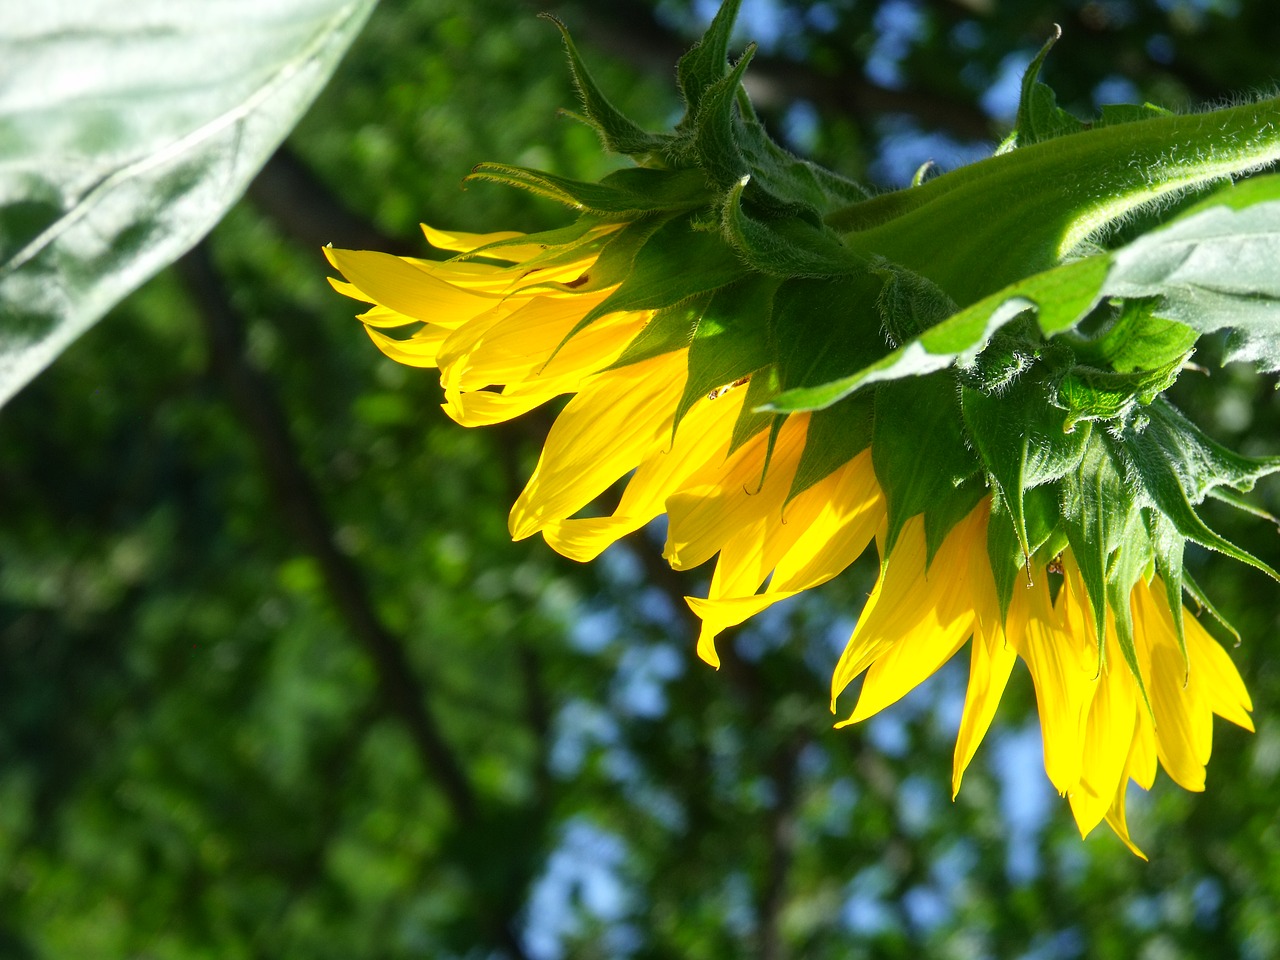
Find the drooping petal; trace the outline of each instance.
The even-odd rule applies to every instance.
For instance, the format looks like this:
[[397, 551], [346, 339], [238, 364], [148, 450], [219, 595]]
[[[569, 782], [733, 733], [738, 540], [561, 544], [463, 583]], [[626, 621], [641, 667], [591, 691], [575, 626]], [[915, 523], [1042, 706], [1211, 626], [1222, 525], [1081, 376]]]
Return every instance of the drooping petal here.
[[1089, 707], [1086, 721], [1082, 772], [1078, 785], [1067, 794], [1081, 835], [1086, 836], [1105, 818], [1113, 803], [1117, 792], [1128, 778], [1128, 762], [1132, 749], [1137, 708], [1136, 689], [1132, 676], [1120, 653], [1117, 638], [1109, 630], [1105, 665]]
[[1003, 623], [998, 616], [978, 615], [971, 643], [970, 672], [965, 701], [953, 756], [952, 786], [954, 799], [958, 794], [964, 773], [973, 758], [993, 719], [1017, 658], [1017, 651], [1007, 637], [1023, 633], [1029, 613], [1029, 593], [1016, 589]]
[[[765, 538], [754, 556], [747, 554], [736, 537], [732, 545], [739, 550], [737, 559], [727, 564], [723, 552], [707, 598], [686, 598], [692, 610], [703, 620], [697, 645], [700, 657], [715, 664], [714, 640], [724, 630], [737, 625], [775, 603], [830, 580], [861, 555], [884, 518], [884, 506], [867, 450], [826, 477], [797, 496], [767, 528], [762, 522], [747, 531], [755, 538]], [[766, 576], [770, 577], [768, 588], [760, 595], [753, 592]]]
[[1190, 672], [1178, 647], [1166, 609], [1162, 610], [1142, 583], [1135, 586], [1133, 607], [1136, 632], [1140, 632], [1149, 650], [1150, 662], [1149, 691], [1155, 726], [1157, 751], [1160, 764], [1176, 783], [1188, 790], [1203, 791], [1205, 784], [1205, 765], [1211, 750], [1212, 714], [1201, 693], [1199, 678]]
[[[948, 533], [928, 569], [919, 569], [916, 593], [905, 602], [936, 609], [940, 614], [937, 621], [920, 620], [912, 630], [886, 649], [869, 667], [856, 707], [848, 722], [857, 722], [871, 716], [900, 699], [925, 680], [954, 655], [973, 631], [977, 606], [982, 605], [987, 619], [998, 618], [998, 605], [986, 560], [986, 536], [990, 501], [984, 501]], [[897, 555], [896, 549], [890, 560], [891, 567]], [[986, 582], [979, 576], [986, 572]]]
[[1060, 588], [1057, 611], [1050, 603], [1046, 577], [1041, 577], [1034, 586], [1028, 587], [1030, 603], [1026, 627], [1021, 638], [1014, 638], [1019, 654], [1027, 664], [1032, 677], [1041, 726], [1046, 774], [1060, 794], [1065, 795], [1077, 784], [1081, 777], [1086, 714], [1098, 678], [1092, 656], [1092, 640], [1087, 633], [1083, 589], [1074, 585], [1072, 576], [1068, 575]]
[[745, 391], [731, 391], [728, 396], [696, 403], [677, 429], [674, 440], [664, 434], [656, 439], [630, 479], [614, 513], [607, 517], [571, 518], [550, 523], [541, 530], [546, 541], [564, 556], [581, 561], [591, 560], [617, 539], [639, 528], [663, 512], [667, 498], [687, 486], [701, 486], [712, 481], [721, 469], [728, 454], [733, 425], [741, 410]]
[[729, 458], [721, 475], [715, 482], [684, 490], [668, 499], [669, 533], [664, 555], [675, 569], [691, 569], [711, 558], [746, 527], [763, 517], [780, 511], [786, 497], [804, 441], [809, 417], [805, 414], [789, 416], [778, 433], [769, 470], [765, 471], [765, 457], [768, 441], [767, 431], [762, 431], [746, 442]]
[[597, 375], [565, 406], [548, 435], [536, 469], [512, 509], [509, 522], [511, 536], [519, 541], [537, 532], [546, 524], [571, 516], [638, 464], [655, 439], [671, 427], [675, 407], [683, 390], [687, 367], [683, 354], [677, 351]]

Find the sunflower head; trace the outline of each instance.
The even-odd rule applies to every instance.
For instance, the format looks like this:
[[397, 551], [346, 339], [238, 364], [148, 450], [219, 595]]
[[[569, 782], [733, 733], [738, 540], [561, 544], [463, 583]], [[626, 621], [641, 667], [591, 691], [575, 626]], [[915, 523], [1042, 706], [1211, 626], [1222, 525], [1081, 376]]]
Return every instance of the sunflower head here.
[[[430, 242], [456, 255], [446, 263], [330, 249], [339, 291], [373, 305], [361, 316], [373, 341], [396, 361], [440, 369], [447, 413], [465, 426], [496, 422], [569, 394], [509, 523], [517, 539], [539, 533], [560, 553], [584, 561], [664, 512], [669, 519], [665, 558], [679, 570], [717, 558], [708, 596], [689, 600], [702, 625], [698, 653], [716, 664], [715, 636], [776, 602], [832, 579], [874, 542], [882, 563], [879, 581], [833, 675], [832, 699], [865, 674], [852, 722], [895, 702], [971, 640], [971, 679], [953, 777], [957, 788], [1017, 659], [1030, 668], [1045, 736], [1046, 769], [1086, 832], [1104, 819], [1128, 842], [1123, 793], [1130, 778], [1149, 787], [1158, 761], [1183, 787], [1201, 789], [1213, 713], [1248, 726], [1249, 699], [1224, 651], [1183, 609], [1184, 591], [1205, 602], [1182, 565], [1187, 540], [1276, 574], [1209, 528], [1196, 510], [1208, 496], [1233, 504], [1280, 460], [1239, 457], [1207, 438], [1165, 398], [1203, 333], [1230, 326], [1232, 354], [1280, 369], [1274, 318], [1256, 308], [1280, 294], [1264, 265], [1280, 248], [1280, 184], [1266, 176], [1233, 187], [1227, 178], [1280, 157], [1280, 105], [1268, 100], [1203, 115], [1175, 116], [1151, 107], [1111, 108], [1090, 125], [1063, 113], [1038, 77], [1049, 43], [1027, 72], [1016, 127], [993, 158], [883, 195], [790, 154], [770, 140], [741, 87], [754, 48], [730, 64], [727, 43], [738, 3], [728, 1], [676, 71], [686, 113], [671, 132], [649, 133], [620, 113], [598, 88], [560, 22], [585, 121], [633, 165], [591, 183], [504, 164], [482, 164], [470, 176], [509, 184], [564, 203], [578, 214], [572, 225], [539, 234], [453, 234], [426, 228]], [[629, 474], [611, 512], [591, 505]]]

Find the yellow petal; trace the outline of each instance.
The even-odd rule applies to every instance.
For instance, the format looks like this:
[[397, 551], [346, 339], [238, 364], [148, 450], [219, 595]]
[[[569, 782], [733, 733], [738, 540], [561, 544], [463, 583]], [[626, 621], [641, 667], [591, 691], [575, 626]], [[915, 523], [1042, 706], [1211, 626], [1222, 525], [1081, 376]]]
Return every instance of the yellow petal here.
[[1213, 712], [1231, 722], [1252, 732], [1254, 728], [1249, 712], [1252, 708], [1252, 702], [1238, 671], [1227, 652], [1204, 628], [1194, 617], [1184, 617], [1184, 631], [1192, 670], [1204, 690]]
[[[981, 603], [991, 619], [995, 619], [996, 600], [990, 579], [983, 585], [976, 574], [990, 569], [985, 548], [989, 501], [984, 501], [948, 533], [927, 571], [922, 563], [916, 570], [916, 584], [904, 604], [916, 617], [869, 667], [854, 711], [846, 723], [860, 722], [896, 702], [930, 676], [956, 653], [973, 631], [976, 606]], [[864, 629], [873, 634], [878, 628], [875, 619], [868, 623], [860, 622], [854, 636]], [[889, 571], [899, 562], [896, 548], [889, 562]]]
[[575, 513], [638, 464], [658, 435], [671, 429], [673, 415], [687, 375], [685, 351], [677, 351], [594, 376], [566, 406], [549, 432], [535, 472], [511, 510], [509, 525], [513, 539], [524, 539], [549, 524]]
[[714, 641], [716, 636], [724, 630], [741, 623], [779, 601], [795, 595], [797, 592], [759, 594], [743, 597], [715, 600], [690, 597], [685, 598], [692, 611], [703, 620], [697, 645], [698, 656], [712, 666], [718, 668], [720, 664]]
[[675, 569], [690, 569], [708, 560], [745, 528], [767, 515], [780, 514], [802, 449], [809, 419], [807, 413], [788, 416], [779, 432], [768, 471], [764, 473], [767, 431], [763, 431], [742, 445], [729, 459], [720, 475], [715, 481], [677, 493], [668, 500], [669, 531], [664, 555]]
[[325, 248], [327, 258], [368, 300], [402, 314], [445, 327], [454, 328], [493, 306], [491, 301], [439, 279], [399, 257], [371, 251], [354, 251]]
[[1117, 791], [1128, 778], [1127, 768], [1134, 738], [1137, 704], [1136, 684], [1120, 653], [1117, 638], [1110, 631], [1107, 640], [1107, 661], [1097, 686], [1087, 715], [1082, 773], [1079, 784], [1069, 794], [1072, 810], [1082, 836], [1087, 836], [1102, 820], [1113, 804]]
[[953, 800], [958, 794], [964, 773], [973, 758], [993, 719], [1017, 657], [1014, 647], [1006, 638], [1006, 632], [1018, 633], [1025, 629], [1026, 599], [1020, 604], [1011, 603], [1004, 627], [995, 619], [978, 617], [971, 643], [970, 673], [965, 702], [953, 756]]
[[357, 316], [361, 321], [368, 326], [380, 328], [392, 328], [420, 322], [415, 318], [409, 317], [376, 304]]
[[440, 363], [450, 383], [466, 390], [514, 382], [533, 377], [554, 378], [574, 373], [585, 376], [609, 366], [643, 327], [649, 315], [641, 313], [616, 313], [597, 321], [566, 342], [565, 338], [588, 311], [603, 300], [603, 295], [585, 295], [574, 299], [535, 297], [512, 311], [483, 322], [472, 322], [456, 331], [441, 350]]
[[423, 224], [419, 224], [429, 244], [439, 249], [464, 253], [495, 242], [517, 238], [524, 235], [517, 231], [508, 231], [488, 233], [472, 233], [457, 231], [448, 231]]
[[[863, 553], [885, 516], [884, 501], [871, 464], [871, 453], [869, 447], [811, 489], [817, 489], [814, 495], [821, 503], [821, 510], [809, 523], [805, 524], [794, 544], [778, 562], [770, 582], [769, 590], [786, 591], [803, 590], [827, 581], [838, 574]], [[796, 497], [796, 503], [804, 497], [803, 493]]]
[[1149, 650], [1151, 666], [1148, 686], [1155, 723], [1157, 751], [1161, 765], [1174, 781], [1190, 791], [1202, 791], [1205, 785], [1205, 766], [1211, 751], [1212, 713], [1202, 694], [1198, 677], [1190, 673], [1178, 646], [1166, 605], [1155, 601], [1148, 586], [1139, 582], [1132, 591], [1135, 635], [1140, 636]]
[[582, 378], [571, 376], [548, 381], [538, 380], [506, 387], [500, 392], [482, 390], [461, 392], [446, 390], [446, 403], [442, 405], [446, 413], [460, 425], [471, 427], [500, 423], [521, 415], [554, 398], [572, 392], [581, 386]]
[[714, 401], [702, 400], [694, 406], [679, 425], [673, 443], [666, 434], [657, 438], [632, 476], [613, 515], [599, 518], [571, 518], [547, 524], [541, 532], [552, 548], [572, 559], [586, 561], [595, 557], [614, 541], [639, 528], [663, 512], [666, 499], [687, 485], [701, 486], [718, 474], [727, 456], [733, 425], [741, 409], [745, 391], [735, 391]]
[[424, 327], [426, 332], [407, 339], [393, 338], [372, 327], [366, 326], [365, 331], [377, 347], [389, 358], [405, 365], [427, 368], [435, 368], [438, 351], [449, 331], [434, 327]]
[[1071, 616], [1066, 621], [1077, 625], [1074, 631], [1065, 629], [1062, 620], [1050, 604], [1046, 575], [1041, 575], [1033, 586], [1025, 588], [1030, 602], [1026, 626], [1020, 637], [1013, 638], [1019, 654], [1027, 664], [1032, 676], [1041, 726], [1046, 773], [1060, 794], [1066, 795], [1080, 781], [1086, 711], [1091, 700], [1096, 682], [1096, 665], [1091, 662], [1092, 640], [1083, 634], [1089, 617], [1083, 615], [1083, 596], [1071, 595], [1071, 577], [1065, 579], [1058, 597]]
[[1131, 852], [1145, 861], [1148, 859], [1144, 852], [1132, 841], [1127, 824], [1126, 805], [1127, 779], [1121, 781], [1111, 805], [1106, 815], [1106, 820], [1108, 824]]
[[[692, 608], [703, 620], [698, 645], [700, 656], [713, 663], [715, 638], [719, 633], [776, 603], [824, 582], [835, 576], [862, 554], [885, 514], [882, 500], [867, 450], [800, 494], [777, 515], [769, 515], [749, 527], [745, 534], [732, 538], [721, 554], [707, 600], [688, 599]], [[752, 594], [773, 568], [768, 589], [761, 595]]]

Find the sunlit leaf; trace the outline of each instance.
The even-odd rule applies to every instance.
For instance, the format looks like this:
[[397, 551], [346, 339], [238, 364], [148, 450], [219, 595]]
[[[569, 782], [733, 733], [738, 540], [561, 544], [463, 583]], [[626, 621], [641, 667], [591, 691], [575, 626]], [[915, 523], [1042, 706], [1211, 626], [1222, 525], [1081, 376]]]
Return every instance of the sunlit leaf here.
[[7, 80], [0, 87], [0, 403], [9, 398], [124, 296], [191, 247], [221, 218], [315, 97], [371, 11], [374, 0], [279, 0], [268, 5], [250, 0], [203, 3], [192, 0], [85, 0], [75, 3], [0, 5], [0, 57]]

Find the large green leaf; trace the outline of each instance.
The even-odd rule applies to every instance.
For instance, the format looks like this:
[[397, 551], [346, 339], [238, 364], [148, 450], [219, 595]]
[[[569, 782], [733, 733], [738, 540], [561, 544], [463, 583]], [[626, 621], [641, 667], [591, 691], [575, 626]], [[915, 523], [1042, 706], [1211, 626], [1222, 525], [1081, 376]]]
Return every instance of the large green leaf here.
[[1225, 328], [1231, 330], [1229, 359], [1250, 360], [1265, 370], [1280, 370], [1280, 273], [1275, 268], [1280, 259], [1280, 175], [1268, 175], [1224, 188], [1168, 225], [1142, 236], [1115, 253], [1105, 292], [1122, 297], [1163, 296], [1159, 314], [1206, 333]]
[[9, 398], [118, 301], [197, 242], [221, 218], [315, 97], [371, 11], [374, 0], [223, 0], [84, 0], [72, 3], [0, 4], [0, 60], [7, 80], [0, 87], [0, 404]]

